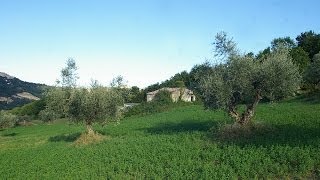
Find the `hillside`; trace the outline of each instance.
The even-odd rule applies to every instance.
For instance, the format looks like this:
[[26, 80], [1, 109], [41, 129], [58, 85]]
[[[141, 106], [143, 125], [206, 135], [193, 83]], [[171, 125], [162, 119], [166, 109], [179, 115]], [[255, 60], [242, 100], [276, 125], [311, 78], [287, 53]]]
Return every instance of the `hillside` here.
[[34, 100], [38, 100], [41, 96], [44, 90], [47, 86], [43, 84], [32, 83], [30, 82], [26, 82], [2, 72], [0, 72], [0, 110], [3, 109], [10, 109], [14, 107], [23, 105], [30, 102]]
[[76, 125], [71, 125], [62, 120], [49, 124], [41, 124], [25, 127], [19, 127], [0, 131], [0, 167], [0, 179], [320, 179], [320, 103], [311, 99], [296, 99], [274, 104], [259, 104], [255, 121], [262, 123], [271, 128], [269, 132], [257, 132], [248, 137], [226, 141], [216, 138], [216, 133], [221, 125], [230, 122], [226, 114], [220, 111], [205, 111], [202, 106], [193, 105], [174, 109], [166, 112], [154, 114], [142, 117], [132, 117], [123, 119], [119, 124], [109, 124], [103, 127], [95, 126], [99, 133], [103, 134], [107, 137], [102, 143], [85, 146], [75, 146], [74, 142], [84, 130], [82, 124]]

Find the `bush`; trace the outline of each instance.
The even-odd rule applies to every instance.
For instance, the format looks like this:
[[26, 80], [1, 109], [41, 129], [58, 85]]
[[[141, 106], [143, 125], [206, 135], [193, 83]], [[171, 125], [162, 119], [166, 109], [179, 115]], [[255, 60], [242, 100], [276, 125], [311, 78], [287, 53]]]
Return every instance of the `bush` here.
[[165, 90], [162, 90], [158, 92], [155, 96], [153, 100], [155, 102], [161, 104], [169, 104], [173, 102], [171, 97], [171, 93], [170, 92]]
[[29, 122], [32, 120], [32, 116], [24, 115], [20, 116], [17, 116], [16, 126], [17, 125], [23, 125], [24, 126], [32, 124]]
[[40, 111], [39, 114], [39, 119], [43, 121], [44, 122], [50, 122], [54, 120], [55, 119], [59, 118], [59, 116], [53, 111], [51, 111], [47, 109]]
[[14, 127], [17, 122], [17, 116], [13, 115], [13, 114], [2, 111], [0, 113], [0, 129], [2, 129]]
[[129, 108], [124, 110], [124, 116], [127, 117], [135, 115], [144, 115], [156, 113], [165, 111], [170, 109], [174, 107], [180, 106], [186, 104], [191, 104], [189, 103], [181, 102], [173, 103], [170, 92], [165, 90], [161, 90], [155, 95], [154, 99], [150, 102], [144, 102], [140, 104]]
[[39, 114], [40, 111], [45, 109], [46, 103], [44, 99], [39, 100], [35, 101], [34, 101], [21, 107], [17, 107], [11, 110], [10, 113], [11, 113], [18, 116], [29, 116], [33, 118], [37, 118]]

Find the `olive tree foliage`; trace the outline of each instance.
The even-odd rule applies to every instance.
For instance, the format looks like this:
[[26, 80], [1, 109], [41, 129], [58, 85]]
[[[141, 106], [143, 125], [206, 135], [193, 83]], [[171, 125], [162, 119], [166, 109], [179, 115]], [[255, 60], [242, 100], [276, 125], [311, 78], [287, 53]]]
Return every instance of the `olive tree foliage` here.
[[[201, 79], [201, 87], [203, 94], [205, 107], [211, 109], [224, 109], [234, 119], [237, 124], [245, 125], [251, 122], [255, 112], [256, 107], [262, 98], [267, 98], [271, 100], [277, 100], [292, 95], [299, 86], [300, 80], [298, 69], [291, 61], [288, 50], [284, 49], [274, 51], [265, 57], [265, 60], [260, 61], [250, 56], [241, 55], [235, 51], [230, 49], [235, 48], [235, 46], [227, 47], [221, 46], [229, 51], [219, 50], [226, 53], [228, 58], [226, 62], [218, 64], [212, 65], [212, 69], [211, 73]], [[239, 112], [238, 107], [241, 104], [245, 104], [246, 108], [243, 112]], [[227, 46], [234, 43], [223, 43]]]
[[77, 81], [79, 78], [76, 72], [78, 68], [74, 59], [70, 58], [69, 58], [66, 63], [66, 67], [61, 70], [61, 81], [59, 80], [57, 81], [58, 85], [60, 82], [63, 87], [73, 88], [77, 86]]
[[222, 31], [218, 33], [217, 33], [215, 37], [215, 41], [211, 44], [214, 45], [214, 56], [220, 58], [220, 60], [224, 61], [230, 57], [235, 55], [238, 54], [237, 44], [233, 41], [233, 39], [228, 37], [226, 32]]
[[110, 81], [110, 86], [113, 87], [119, 88], [124, 87], [127, 85], [127, 81], [125, 80], [123, 76], [119, 75], [112, 79], [111, 83]]
[[123, 105], [122, 97], [118, 91], [111, 87], [109, 88], [99, 85], [97, 81], [92, 81], [90, 88], [82, 88], [76, 86], [76, 65], [74, 61], [70, 63], [69, 59], [67, 62], [67, 67], [61, 71], [62, 86], [58, 86], [53, 88], [47, 92], [46, 97], [47, 102], [47, 106], [43, 113], [45, 118], [48, 114], [49, 115], [57, 117], [65, 117], [69, 119], [74, 122], [82, 122], [86, 125], [87, 133], [89, 134], [93, 133], [92, 125], [97, 122], [98, 123], [104, 123], [109, 120], [119, 118], [120, 114], [119, 107]]
[[50, 89], [45, 93], [46, 107], [46, 109], [41, 112], [42, 117], [40, 118], [44, 121], [51, 121], [57, 118], [67, 117], [66, 111], [66, 108], [65, 103], [66, 105], [70, 96], [70, 90], [60, 87], [57, 86]]

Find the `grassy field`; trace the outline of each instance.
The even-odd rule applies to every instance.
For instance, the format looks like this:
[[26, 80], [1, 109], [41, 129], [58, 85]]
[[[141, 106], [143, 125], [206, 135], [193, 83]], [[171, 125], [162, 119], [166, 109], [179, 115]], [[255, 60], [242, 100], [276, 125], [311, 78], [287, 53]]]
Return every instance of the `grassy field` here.
[[70, 125], [63, 121], [58, 121], [52, 124], [42, 124], [26, 127], [21, 127], [0, 131], [0, 179], [104, 179], [108, 178], [115, 179], [139, 179], [143, 178], [154, 179], [162, 178], [175, 179], [200, 179], [259, 178], [320, 178], [320, 103], [303, 99], [294, 99], [294, 100], [271, 104], [262, 104], [258, 106], [257, 115], [255, 120], [268, 126], [272, 130], [261, 133], [257, 132], [248, 137], [231, 140], [224, 140], [217, 137], [216, 133], [221, 125], [231, 122], [223, 112], [204, 111], [201, 106], [193, 105], [174, 109], [170, 111], [142, 117], [132, 117], [124, 119], [120, 124], [110, 124], [106, 127], [96, 126], [95, 129], [106, 136], [106, 140], [100, 143], [84, 146], [75, 146], [74, 142], [84, 130], [81, 125]]

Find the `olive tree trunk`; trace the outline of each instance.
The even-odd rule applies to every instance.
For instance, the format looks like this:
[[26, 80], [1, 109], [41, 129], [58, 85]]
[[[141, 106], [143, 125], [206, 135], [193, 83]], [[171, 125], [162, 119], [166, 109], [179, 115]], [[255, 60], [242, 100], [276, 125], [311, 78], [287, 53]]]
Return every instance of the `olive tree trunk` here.
[[241, 114], [239, 114], [236, 110], [236, 105], [232, 103], [231, 104], [229, 107], [228, 111], [230, 116], [235, 119], [235, 122], [240, 125], [243, 126], [251, 122], [252, 118], [254, 117], [256, 106], [257, 106], [259, 102], [262, 98], [260, 94], [260, 90], [257, 90], [255, 97], [252, 103], [246, 105], [246, 110]]
[[95, 134], [93, 129], [92, 126], [92, 122], [90, 121], [86, 121], [86, 132], [88, 135], [92, 135]]

